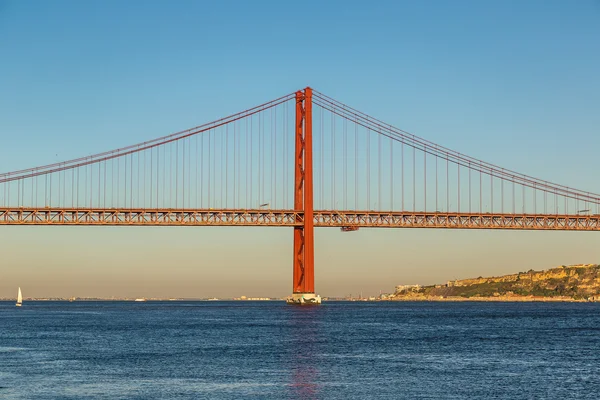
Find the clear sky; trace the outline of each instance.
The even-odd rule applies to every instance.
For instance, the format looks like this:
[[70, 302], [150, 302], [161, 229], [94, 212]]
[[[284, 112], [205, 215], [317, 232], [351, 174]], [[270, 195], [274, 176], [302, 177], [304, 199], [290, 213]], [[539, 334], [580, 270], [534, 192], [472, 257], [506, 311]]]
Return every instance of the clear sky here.
[[[600, 145], [600, 1], [595, 0], [565, 1], [396, 1], [380, 2], [182, 1], [49, 1], [0, 1], [0, 173], [79, 157], [150, 139], [207, 122], [310, 85], [320, 91], [398, 127], [455, 150], [536, 177], [600, 193], [596, 152]], [[27, 296], [284, 296], [291, 291], [291, 231], [285, 229], [0, 227], [0, 297], [14, 296], [19, 285]], [[395, 284], [444, 282], [449, 279], [547, 268], [562, 264], [600, 262], [600, 233], [403, 230], [364, 230], [345, 235], [333, 229], [316, 232], [316, 287], [321, 295], [368, 294], [392, 291]]]

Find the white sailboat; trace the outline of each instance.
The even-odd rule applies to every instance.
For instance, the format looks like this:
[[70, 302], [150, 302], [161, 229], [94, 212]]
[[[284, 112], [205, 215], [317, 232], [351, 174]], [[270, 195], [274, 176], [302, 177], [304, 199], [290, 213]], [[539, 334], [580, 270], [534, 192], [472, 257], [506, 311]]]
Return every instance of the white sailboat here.
[[16, 305], [17, 307], [21, 307], [22, 305], [22, 296], [21, 289], [19, 286], [17, 300]]

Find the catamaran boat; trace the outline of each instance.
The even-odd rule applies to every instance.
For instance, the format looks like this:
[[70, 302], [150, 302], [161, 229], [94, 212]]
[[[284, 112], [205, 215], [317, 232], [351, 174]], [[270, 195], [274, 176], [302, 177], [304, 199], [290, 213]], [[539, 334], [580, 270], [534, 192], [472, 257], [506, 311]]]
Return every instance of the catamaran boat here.
[[21, 289], [19, 286], [18, 291], [18, 293], [16, 305], [17, 307], [21, 307], [22, 305], [22, 296]]

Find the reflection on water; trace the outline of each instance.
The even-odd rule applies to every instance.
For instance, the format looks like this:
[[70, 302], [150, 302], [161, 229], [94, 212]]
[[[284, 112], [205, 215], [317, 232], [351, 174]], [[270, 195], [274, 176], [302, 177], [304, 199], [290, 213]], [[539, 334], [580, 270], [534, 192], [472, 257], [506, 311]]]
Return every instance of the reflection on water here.
[[303, 399], [310, 399], [319, 398], [319, 367], [317, 363], [318, 354], [322, 352], [320, 345], [319, 328], [321, 324], [320, 314], [324, 312], [321, 306], [290, 306], [288, 311], [291, 334], [291, 340], [292, 356], [289, 361], [289, 366], [292, 378], [292, 397]]
[[293, 393], [293, 397], [301, 399], [312, 399], [319, 398], [319, 386], [316, 382], [317, 369], [312, 365], [305, 367], [297, 367], [293, 368], [292, 375], [293, 381], [292, 385]]

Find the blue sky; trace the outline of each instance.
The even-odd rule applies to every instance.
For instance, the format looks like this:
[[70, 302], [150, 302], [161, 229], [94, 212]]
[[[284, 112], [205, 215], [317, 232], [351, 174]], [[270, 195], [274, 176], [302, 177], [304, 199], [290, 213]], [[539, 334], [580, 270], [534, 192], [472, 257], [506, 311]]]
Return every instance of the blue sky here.
[[[291, 2], [79, 1], [33, 2], [0, 0], [0, 172], [4, 172], [92, 154], [157, 137], [219, 118], [308, 85], [398, 127], [445, 146], [513, 170], [598, 193], [597, 150], [600, 144], [600, 1], [511, 1], [333, 2], [305, 1], [303, 6]], [[105, 286], [89, 284], [86, 293], [107, 294], [114, 276], [127, 283], [119, 294], [144, 295], [182, 293], [176, 282], [197, 278], [198, 286], [186, 287], [184, 294], [201, 296], [246, 294], [285, 295], [291, 286], [291, 231], [227, 230], [225, 236], [243, 247], [253, 235], [244, 260], [223, 258], [218, 235], [209, 229], [188, 230], [56, 229], [51, 241], [46, 228], [5, 228], [0, 228], [5, 247], [29, 249], [9, 252], [7, 264], [19, 265], [22, 272], [9, 272], [0, 282], [0, 297], [12, 295], [14, 285], [26, 283], [38, 294], [73, 294], [92, 275], [106, 278]], [[463, 232], [451, 234], [430, 230], [384, 232], [364, 230], [347, 236], [331, 231], [317, 233], [317, 287], [331, 295], [392, 289], [398, 283], [434, 283], [455, 277], [501, 273], [579, 262], [598, 262], [597, 235], [572, 233], [502, 232]], [[167, 268], [153, 260], [144, 244], [153, 240], [167, 260], [177, 260], [172, 286], [159, 284]], [[93, 261], [85, 257], [94, 242], [110, 245], [116, 236], [134, 244], [103, 253]], [[435, 248], [440, 253], [435, 260], [424, 260], [409, 247], [400, 255], [395, 254], [398, 243], [412, 243], [422, 249]], [[252, 275], [245, 266], [250, 258], [266, 279], [244, 290]], [[69, 243], [79, 243], [80, 257], [65, 257], [61, 248]], [[58, 275], [63, 283], [41, 285], [44, 278]], [[150, 277], [141, 285], [136, 278], [143, 272]], [[208, 271], [216, 264], [222, 266], [222, 274]], [[106, 265], [121, 266], [103, 275]], [[512, 252], [516, 242], [530, 244]], [[350, 265], [351, 275], [339, 278]], [[361, 254], [351, 252], [362, 243]], [[202, 266], [195, 254], [201, 252]]]

